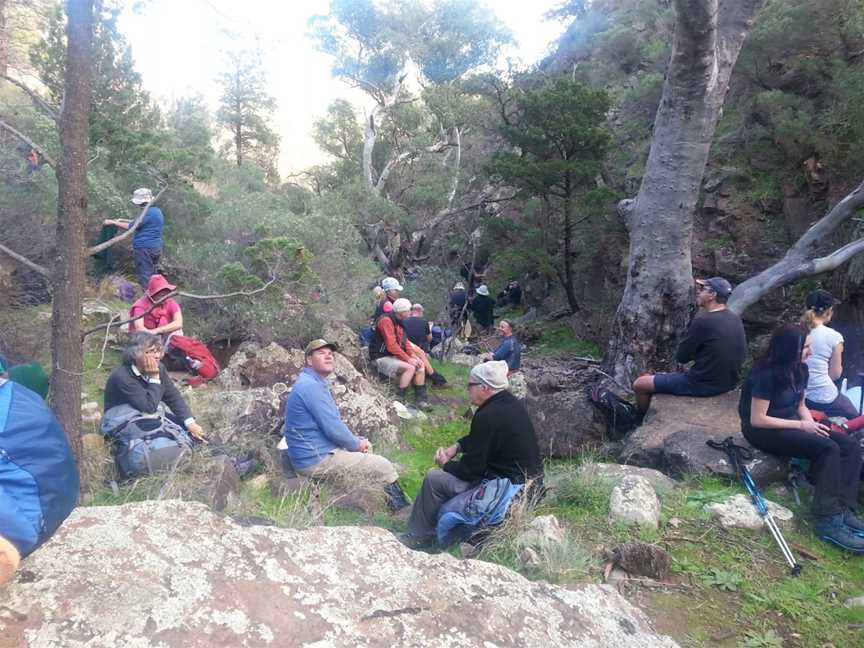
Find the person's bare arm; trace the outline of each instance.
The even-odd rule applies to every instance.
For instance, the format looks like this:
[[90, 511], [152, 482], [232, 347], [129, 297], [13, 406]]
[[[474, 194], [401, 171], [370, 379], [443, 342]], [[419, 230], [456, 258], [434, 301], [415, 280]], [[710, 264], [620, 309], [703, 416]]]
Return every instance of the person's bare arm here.
[[131, 221], [127, 219], [105, 219], [103, 222], [104, 225], [112, 225], [125, 230], [128, 230], [131, 225]]
[[177, 310], [171, 322], [163, 326], [154, 328], [149, 332], [159, 335], [169, 333], [182, 329], [183, 324], [182, 311]]
[[841, 342], [834, 347], [829, 363], [828, 372], [831, 380], [837, 380], [841, 377], [843, 369], [842, 364], [842, 356], [844, 348], [843, 342]]
[[775, 429], [800, 429], [804, 431], [827, 436], [828, 432], [827, 426], [814, 421], [803, 400], [799, 406], [798, 413], [800, 420], [781, 418], [767, 415], [767, 412], [770, 402], [762, 399], [751, 398], [751, 410], [750, 423], [753, 427]]

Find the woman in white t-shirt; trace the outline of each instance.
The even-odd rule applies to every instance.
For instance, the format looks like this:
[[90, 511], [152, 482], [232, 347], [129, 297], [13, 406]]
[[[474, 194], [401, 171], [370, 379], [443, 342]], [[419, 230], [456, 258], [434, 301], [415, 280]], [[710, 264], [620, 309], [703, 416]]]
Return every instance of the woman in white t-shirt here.
[[823, 412], [830, 417], [836, 416], [850, 418], [858, 417], [859, 413], [854, 404], [844, 395], [840, 393], [835, 383], [842, 375], [842, 356], [845, 338], [838, 331], [827, 326], [833, 315], [833, 307], [839, 302], [826, 290], [819, 289], [811, 292], [806, 299], [806, 309], [802, 318], [802, 324], [810, 330], [811, 354], [806, 362], [809, 372], [804, 404], [810, 409]]

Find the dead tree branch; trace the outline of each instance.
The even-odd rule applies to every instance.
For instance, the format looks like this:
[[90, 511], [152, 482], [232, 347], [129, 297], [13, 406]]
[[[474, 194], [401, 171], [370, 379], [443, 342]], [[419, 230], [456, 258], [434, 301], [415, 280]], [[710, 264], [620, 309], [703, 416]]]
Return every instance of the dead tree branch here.
[[864, 180], [860, 185], [841, 200], [822, 218], [813, 224], [785, 254], [778, 262], [740, 284], [733, 292], [728, 303], [730, 309], [740, 314], [770, 291], [806, 276], [810, 276], [833, 270], [864, 250], [864, 238], [849, 242], [825, 256], [815, 257], [819, 244], [824, 241], [853, 216], [858, 209], [864, 207]]
[[43, 99], [34, 91], [22, 82], [9, 76], [4, 74], [0, 74], [0, 79], [3, 79], [17, 87], [26, 94], [37, 108], [56, 123], [59, 119], [59, 115], [56, 109]]
[[36, 151], [49, 166], [56, 171], [57, 167], [55, 160], [46, 152], [44, 148], [38, 145], [32, 140], [5, 121], [0, 120], [0, 129], [5, 130], [26, 144], [32, 149]]
[[38, 264], [15, 252], [4, 245], [0, 244], [0, 252], [2, 252], [14, 260], [20, 263], [26, 267], [46, 277], [49, 277], [51, 273], [47, 268]]

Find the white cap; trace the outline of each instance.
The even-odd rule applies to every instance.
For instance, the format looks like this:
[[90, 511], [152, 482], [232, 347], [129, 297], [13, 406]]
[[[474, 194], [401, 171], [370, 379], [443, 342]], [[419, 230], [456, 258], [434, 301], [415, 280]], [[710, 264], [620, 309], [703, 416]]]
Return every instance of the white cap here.
[[149, 203], [153, 201], [153, 195], [150, 189], [146, 188], [139, 188], [134, 191], [131, 200], [131, 202], [137, 205], [143, 205]]
[[393, 290], [402, 291], [403, 288], [395, 277], [386, 277], [381, 283], [382, 288], [385, 290]]
[[506, 389], [509, 385], [508, 376], [508, 364], [504, 361], [492, 361], [479, 364], [474, 366], [471, 371], [469, 380], [480, 382], [496, 390]]
[[411, 310], [411, 303], [409, 299], [403, 298], [398, 298], [393, 303], [393, 311], [398, 313], [399, 312], [406, 312]]
[[484, 284], [485, 285], [480, 285], [476, 290], [477, 294], [485, 296], [489, 296], [489, 292], [488, 287]]

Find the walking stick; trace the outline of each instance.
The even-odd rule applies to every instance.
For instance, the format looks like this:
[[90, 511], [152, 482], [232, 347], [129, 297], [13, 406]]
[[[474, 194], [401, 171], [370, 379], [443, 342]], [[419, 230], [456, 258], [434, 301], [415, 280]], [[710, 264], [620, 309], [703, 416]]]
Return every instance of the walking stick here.
[[712, 449], [724, 451], [729, 458], [733, 469], [744, 485], [758, 513], [763, 520], [781, 551], [791, 570], [791, 576], [798, 576], [801, 571], [801, 565], [797, 562], [779, 528], [764, 499], [744, 462], [752, 458], [752, 454], [748, 448], [734, 444], [733, 437], [729, 436], [722, 443], [711, 440], [705, 442]]

